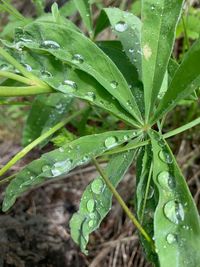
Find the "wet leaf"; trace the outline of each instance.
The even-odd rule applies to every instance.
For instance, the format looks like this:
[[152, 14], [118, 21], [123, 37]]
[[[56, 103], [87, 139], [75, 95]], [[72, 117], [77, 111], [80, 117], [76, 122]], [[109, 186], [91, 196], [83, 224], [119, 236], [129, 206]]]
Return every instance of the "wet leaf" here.
[[81, 137], [57, 149], [45, 154], [43, 154], [41, 158], [33, 161], [29, 164], [21, 171], [17, 174], [16, 178], [11, 181], [6, 190], [3, 206], [4, 211], [8, 210], [15, 202], [16, 198], [20, 196], [24, 192], [35, 186], [40, 184], [48, 180], [62, 176], [67, 174], [71, 170], [77, 166], [82, 165], [87, 163], [94, 157], [98, 156], [112, 148], [116, 147], [125, 142], [137, 136], [139, 132], [130, 130], [128, 131], [114, 131], [98, 134]]
[[175, 31], [178, 21], [182, 7], [183, 0], [162, 0], [158, 1], [146, 0], [142, 0], [142, 20], [143, 24], [142, 29], [142, 80], [144, 85], [145, 107], [145, 113], [146, 121], [149, 121], [149, 116], [153, 108], [165, 74], [167, 69], [168, 62], [170, 58], [172, 50], [175, 37]]
[[161, 135], [152, 130], [149, 133], [151, 140], [153, 152], [153, 179], [159, 194], [159, 200], [154, 217], [154, 234], [156, 249], [159, 258], [160, 266], [165, 267], [171, 266], [172, 267], [197, 267], [200, 261], [200, 256], [198, 252], [200, 248], [200, 224], [199, 215], [195, 204], [184, 178], [170, 149], [165, 140], [163, 140]]
[[[96, 178], [88, 185], [83, 194], [81, 200], [79, 210], [78, 212], [74, 214], [70, 222], [71, 234], [73, 239], [80, 247], [82, 251], [87, 254], [86, 246], [88, 242], [89, 238], [89, 234], [99, 228], [100, 224], [105, 217], [111, 209], [112, 201], [112, 194], [108, 187], [105, 184], [101, 176]], [[114, 155], [110, 160], [107, 165], [105, 171], [114, 187], [116, 187], [123, 178], [125, 173], [129, 167], [132, 162], [136, 152], [132, 150], [132, 151]]]

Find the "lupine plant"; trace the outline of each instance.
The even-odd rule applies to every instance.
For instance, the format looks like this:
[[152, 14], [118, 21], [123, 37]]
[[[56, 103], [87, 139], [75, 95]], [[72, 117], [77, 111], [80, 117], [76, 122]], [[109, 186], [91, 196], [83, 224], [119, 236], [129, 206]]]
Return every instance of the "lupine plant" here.
[[[36, 96], [30, 98], [31, 107], [23, 133], [23, 149], [0, 170], [1, 176], [37, 145], [43, 146], [51, 139], [52, 135], [74, 119], [81, 118], [88, 106], [96, 106], [111, 114], [126, 125], [123, 130], [114, 130], [75, 137], [70, 140], [60, 142], [60, 147], [42, 155], [39, 159], [33, 161], [12, 177], [7, 178], [0, 182], [8, 181], [2, 208], [4, 212], [8, 211], [19, 197], [26, 191], [50, 180], [55, 180], [63, 177], [74, 168], [92, 162], [100, 174], [86, 188], [80, 201], [80, 208], [72, 217], [70, 223], [72, 239], [79, 245], [82, 252], [87, 254], [87, 244], [91, 233], [96, 230], [111, 208], [112, 198], [114, 196], [138, 230], [141, 243], [144, 249], [147, 259], [156, 266], [167, 267], [196, 267], [200, 265], [200, 224], [198, 212], [186, 182], [166, 139], [193, 127], [200, 123], [200, 118], [164, 134], [162, 130], [166, 116], [170, 112], [184, 99], [195, 99], [200, 83], [200, 38], [195, 42], [179, 64], [172, 57], [176, 28], [182, 13], [184, 0], [142, 0], [141, 19], [128, 12], [115, 8], [103, 8], [94, 26], [91, 11], [91, 2], [82, 0], [74, 0], [73, 2], [81, 16], [87, 32], [83, 33], [76, 25], [61, 15], [56, 4], [52, 5], [52, 13], [41, 16], [33, 21], [27, 20], [5, 1], [0, 1], [5, 10], [14, 12], [23, 23], [21, 27], [16, 28], [13, 40], [1, 38], [0, 57], [0, 95], [2, 103], [13, 97]], [[135, 215], [128, 208], [116, 189], [132, 162], [136, 162], [136, 184], [134, 209]], [[110, 27], [118, 39], [114, 41], [98, 41], [97, 37], [106, 27]], [[70, 112], [75, 100], [86, 103], [77, 111]], [[99, 163], [101, 157], [107, 158], [107, 166], [103, 169]]]

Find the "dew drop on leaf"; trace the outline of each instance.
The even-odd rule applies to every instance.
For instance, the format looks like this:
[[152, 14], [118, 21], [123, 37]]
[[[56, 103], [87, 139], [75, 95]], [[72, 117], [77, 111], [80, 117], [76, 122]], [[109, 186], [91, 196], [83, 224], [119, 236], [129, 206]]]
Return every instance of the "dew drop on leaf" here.
[[32, 67], [29, 65], [25, 63], [23, 64], [22, 64], [26, 69], [27, 71], [31, 72], [32, 71]]
[[103, 179], [98, 178], [100, 179], [96, 179], [92, 182], [91, 187], [92, 190], [94, 192], [92, 193], [99, 194], [102, 192], [104, 185], [103, 181], [101, 180]]
[[111, 137], [107, 137], [105, 141], [105, 147], [107, 148], [111, 148], [117, 145], [117, 138], [114, 136], [109, 136]]
[[154, 188], [151, 186], [150, 185], [147, 197], [147, 199], [151, 199], [153, 197], [154, 193]]
[[93, 219], [92, 221], [91, 219], [88, 223], [88, 225], [90, 228], [93, 227], [94, 223]]
[[172, 157], [171, 156], [171, 155], [166, 152], [162, 150], [159, 152], [159, 156], [162, 161], [166, 163], [171, 164], [173, 161]]
[[112, 81], [110, 84], [112, 88], [116, 89], [118, 85], [118, 82], [116, 81]]
[[121, 21], [119, 21], [114, 27], [114, 29], [118, 32], [123, 32], [127, 30], [128, 26], [125, 22]]
[[44, 47], [42, 48], [53, 49], [59, 49], [60, 47], [60, 46], [57, 42], [50, 40], [46, 40], [42, 42], [40, 46], [41, 48]]
[[48, 165], [44, 165], [42, 168], [42, 172], [45, 172], [50, 170], [50, 166]]
[[52, 74], [48, 71], [45, 70], [41, 71], [41, 76], [44, 78], [48, 78], [52, 77]]
[[70, 170], [72, 165], [72, 161], [70, 159], [63, 161], [59, 161], [54, 164], [52, 169], [51, 170], [53, 176], [58, 176], [64, 173], [69, 171]]
[[164, 213], [167, 218], [168, 219], [172, 222], [176, 224], [178, 224], [182, 221], [184, 220], [184, 210], [182, 204], [177, 201], [172, 200], [168, 202], [167, 202], [164, 207]]
[[176, 235], [175, 235], [171, 233], [169, 233], [166, 237], [166, 239], [168, 243], [168, 244], [172, 244], [176, 242], [177, 240]]
[[175, 187], [175, 180], [173, 176], [167, 171], [164, 171], [159, 174], [157, 180], [158, 178], [158, 182], [163, 189], [174, 189]]
[[90, 213], [94, 211], [95, 203], [96, 202], [92, 199], [91, 199], [89, 200], [88, 200], [87, 204], [86, 204], [88, 212], [90, 212]]
[[72, 62], [76, 64], [80, 64], [84, 62], [84, 60], [83, 56], [82, 56], [79, 54], [75, 54], [74, 56], [73, 54], [72, 61]]
[[96, 98], [96, 96], [94, 92], [87, 92], [85, 96], [85, 100], [86, 99], [90, 101], [94, 101]]
[[73, 81], [69, 80], [64, 80], [64, 82], [60, 85], [59, 85], [58, 89], [64, 93], [71, 93], [76, 91], [78, 87], [77, 88], [77, 84]]

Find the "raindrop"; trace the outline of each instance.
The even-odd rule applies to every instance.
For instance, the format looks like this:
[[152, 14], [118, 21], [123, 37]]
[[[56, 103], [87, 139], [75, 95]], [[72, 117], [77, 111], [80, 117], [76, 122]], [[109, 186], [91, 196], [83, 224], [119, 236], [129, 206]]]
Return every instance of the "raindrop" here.
[[90, 228], [93, 227], [94, 223], [93, 219], [92, 221], [91, 219], [88, 223], [88, 225]]
[[44, 78], [48, 78], [52, 77], [52, 74], [49, 72], [45, 70], [44, 70], [42, 71], [41, 72], [41, 76]]
[[53, 166], [53, 169], [52, 167], [51, 171], [53, 175], [54, 176], [58, 176], [69, 171], [70, 170], [72, 165], [72, 162], [69, 158], [68, 160], [56, 162]]
[[69, 80], [65, 80], [58, 88], [59, 90], [65, 93], [67, 92], [70, 93], [75, 92], [77, 89], [77, 84], [73, 81]]
[[126, 104], [127, 104], [127, 105], [130, 109], [134, 109], [133, 108], [130, 100], [128, 100]]
[[169, 233], [166, 237], [166, 239], [168, 243], [168, 244], [172, 244], [176, 242], [177, 240], [176, 235], [175, 235], [171, 233]]
[[42, 168], [42, 172], [45, 172], [50, 170], [50, 166], [48, 165], [44, 165]]
[[118, 85], [118, 82], [116, 81], [112, 81], [110, 84], [112, 88], [116, 89]]
[[86, 99], [90, 101], [94, 101], [96, 98], [96, 96], [94, 92], [87, 92], [85, 96], [85, 100]]
[[131, 53], [135, 52], [134, 51], [134, 49], [130, 48], [129, 51]]
[[152, 12], [153, 11], [155, 10], [155, 6], [153, 4], [151, 7]]
[[96, 179], [92, 182], [91, 187], [91, 188], [93, 192], [93, 193], [98, 194], [100, 194], [101, 193], [104, 186], [104, 184], [102, 180], [103, 179], [97, 178], [99, 179]]
[[159, 156], [162, 161], [169, 164], [173, 163], [173, 160], [170, 154], [169, 154], [165, 151], [161, 150], [159, 153]]
[[154, 188], [151, 186], [150, 185], [148, 192], [147, 199], [151, 199], [153, 197], [154, 193]]
[[93, 199], [89, 199], [91, 200], [88, 200], [87, 204], [86, 204], [88, 212], [90, 212], [90, 213], [94, 211], [95, 205], [95, 201]]
[[73, 54], [72, 61], [72, 62], [76, 64], [80, 64], [84, 62], [84, 60], [83, 56], [82, 56], [79, 54], [75, 54], [74, 56]]
[[114, 29], [118, 32], [123, 32], [127, 30], [128, 26], [125, 22], [121, 21], [119, 21], [114, 27]]
[[125, 141], [129, 140], [130, 137], [128, 135], [124, 135], [124, 139]]
[[41, 47], [49, 49], [59, 49], [60, 47], [60, 46], [57, 42], [50, 40], [46, 40], [42, 42], [40, 46]]
[[184, 210], [182, 204], [176, 201], [172, 200], [168, 202], [167, 202], [164, 207], [164, 213], [167, 218], [172, 222], [176, 224], [180, 224], [178, 223], [184, 220]]
[[163, 189], [174, 189], [175, 187], [175, 180], [173, 176], [167, 171], [164, 171], [159, 174], [157, 180], [158, 178], [158, 182]]
[[114, 136], [109, 136], [111, 137], [107, 137], [105, 141], [105, 147], [107, 148], [111, 148], [117, 145], [117, 138]]
[[25, 63], [23, 65], [26, 69], [27, 71], [31, 72], [32, 71], [32, 67], [29, 65]]

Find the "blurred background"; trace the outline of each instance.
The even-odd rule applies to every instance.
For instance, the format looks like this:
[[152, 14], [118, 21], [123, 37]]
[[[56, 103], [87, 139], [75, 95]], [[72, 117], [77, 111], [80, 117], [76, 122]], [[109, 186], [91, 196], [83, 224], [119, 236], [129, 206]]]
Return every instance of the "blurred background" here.
[[[88, 256], [83, 255], [70, 238], [69, 225], [69, 219], [78, 208], [80, 198], [85, 187], [96, 175], [95, 167], [89, 165], [73, 170], [65, 179], [46, 184], [25, 194], [7, 214], [0, 213], [0, 267], [91, 267], [146, 267], [151, 265], [146, 262], [141, 248], [138, 241], [137, 232], [114, 199], [112, 209], [98, 231], [91, 235], [90, 239]], [[199, 210], [200, 210], [200, 125], [193, 129], [168, 140], [175, 154], [187, 181]], [[23, 126], [29, 110], [29, 106], [12, 106], [4, 104], [0, 106], [0, 168], [21, 149], [21, 138]], [[199, 36], [200, 30], [200, 3], [196, 0], [189, 0], [185, 3], [182, 16], [177, 29], [173, 56], [179, 63], [188, 49]], [[69, 18], [84, 31], [80, 17], [72, 1], [15, 0], [10, 2], [25, 16], [34, 18], [41, 14], [41, 5], [45, 4], [45, 12], [50, 12], [52, 3], [57, 2], [63, 15]], [[189, 99], [184, 101], [167, 117], [164, 127], [164, 132], [174, 129], [200, 116], [199, 100]], [[97, 130], [101, 131], [113, 127], [123, 129], [124, 125], [112, 116], [92, 106], [91, 113], [85, 118], [85, 134], [90, 134]], [[119, 1], [110, 1], [92, 0], [94, 24], [102, 7], [119, 7], [140, 16], [141, 8], [141, 0], [129, 1], [125, 0]], [[124, 197], [130, 208], [134, 210], [133, 204], [135, 180], [135, 166], [132, 166], [118, 188], [120, 194]], [[1, 11], [0, 16], [0, 38], [12, 38], [12, 30], [18, 25], [14, 18]], [[24, 159], [14, 166], [7, 175], [12, 175], [26, 164], [52, 148], [52, 143], [40, 150], [36, 148]], [[115, 38], [108, 28], [98, 37], [103, 40]], [[5, 185], [1, 185], [0, 190], [0, 201], [2, 202]], [[78, 121], [73, 121], [70, 126], [72, 131], [78, 127]], [[18, 100], [27, 101], [26, 97]]]

